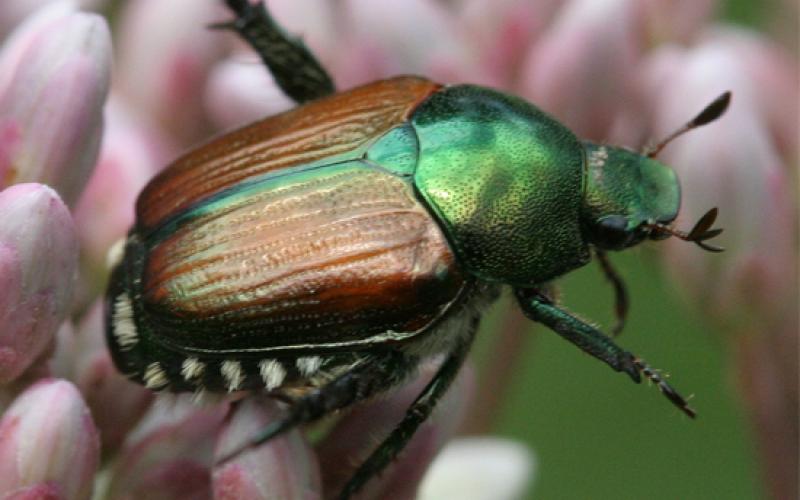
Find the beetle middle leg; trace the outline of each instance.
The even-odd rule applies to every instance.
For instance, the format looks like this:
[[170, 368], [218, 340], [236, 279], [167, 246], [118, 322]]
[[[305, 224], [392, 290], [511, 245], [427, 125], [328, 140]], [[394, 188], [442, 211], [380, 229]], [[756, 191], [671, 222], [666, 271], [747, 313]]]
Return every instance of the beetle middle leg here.
[[357, 402], [368, 398], [396, 385], [406, 379], [417, 365], [418, 359], [398, 351], [387, 351], [374, 354], [367, 354], [354, 366], [323, 385], [307, 392], [290, 402], [288, 410], [284, 417], [267, 426], [241, 446], [227, 453], [218, 462], [223, 463], [249, 448], [257, 446], [296, 426], [314, 421], [336, 410], [345, 408]]
[[287, 95], [299, 104], [328, 95], [335, 92], [334, 84], [328, 73], [302, 41], [287, 34], [273, 19], [262, 2], [253, 5], [249, 0], [226, 0], [227, 6], [237, 15], [234, 20], [213, 25], [214, 28], [229, 29], [235, 31], [255, 50], [271, 72], [276, 82]]
[[514, 293], [525, 315], [531, 319], [545, 325], [586, 352], [606, 363], [615, 370], [624, 372], [629, 375], [634, 382], [639, 383], [642, 375], [656, 384], [661, 392], [676, 406], [689, 416], [695, 418], [695, 413], [686, 400], [662, 378], [660, 374], [641, 359], [616, 345], [612, 339], [594, 327], [573, 316], [557, 306], [537, 288], [515, 288]]
[[611, 331], [612, 335], [617, 336], [622, 330], [624, 326], [629, 306], [628, 296], [625, 284], [621, 277], [614, 268], [609, 259], [605, 251], [596, 247], [595, 253], [606, 277], [613, 286], [615, 294], [615, 315], [617, 321]]

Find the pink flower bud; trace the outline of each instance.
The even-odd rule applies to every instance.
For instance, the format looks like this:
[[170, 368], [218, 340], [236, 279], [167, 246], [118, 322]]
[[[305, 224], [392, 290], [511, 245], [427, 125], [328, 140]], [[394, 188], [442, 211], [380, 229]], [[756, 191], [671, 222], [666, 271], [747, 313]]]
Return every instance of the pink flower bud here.
[[111, 41], [105, 20], [98, 15], [76, 12], [67, 12], [60, 16], [47, 9], [42, 15], [44, 20], [33, 21], [16, 42], [4, 47], [4, 51], [20, 51], [4, 57], [0, 73], [11, 73], [0, 96], [0, 185], [34, 181], [48, 184], [56, 188], [68, 204], [74, 203], [87, 181], [96, 160], [102, 129], [102, 108], [109, 86]]
[[595, 0], [572, 0], [560, 10], [554, 22], [537, 42], [524, 65], [522, 79], [522, 90], [528, 97], [568, 125], [579, 137], [597, 140], [606, 140], [623, 104], [631, 105], [628, 101], [637, 70], [636, 66], [644, 45], [644, 17], [641, 3], [624, 0], [614, 0], [599, 2]]
[[[299, 430], [293, 430], [262, 445], [243, 452], [224, 464], [216, 466], [213, 473], [213, 485], [214, 497], [221, 500], [250, 499], [307, 499], [320, 497], [320, 483], [317, 463], [312, 451]], [[220, 436], [217, 446], [217, 456], [246, 442], [265, 426], [279, 417], [281, 412], [276, 403], [268, 399], [250, 398], [239, 403]]]
[[147, 410], [154, 398], [154, 394], [145, 388], [130, 381], [120, 373], [112, 363], [105, 338], [102, 303], [98, 301], [76, 328], [63, 328], [59, 331], [57, 339], [57, 348], [52, 362], [54, 375], [71, 380], [80, 389], [93, 416], [100, 433], [104, 452], [117, 449], [131, 430], [139, 421]]
[[[429, 362], [423, 368], [419, 377], [397, 390], [375, 401], [357, 406], [338, 422], [317, 448], [323, 479], [325, 493], [331, 495], [340, 490], [356, 469], [394, 428], [423, 389], [439, 365], [435, 362]], [[461, 424], [475, 386], [473, 369], [468, 365], [462, 369], [453, 385], [438, 404], [432, 416], [422, 424], [399, 456], [388, 466], [379, 479], [374, 479], [365, 485], [362, 498], [414, 498], [417, 488], [429, 465], [445, 442], [454, 434]]]
[[225, 60], [216, 65], [209, 78], [206, 94], [206, 106], [215, 125], [223, 129], [231, 129], [281, 112], [294, 107], [294, 102], [281, 91], [268, 71], [252, 56], [236, 55], [231, 59]]
[[[55, 21], [75, 12], [74, 4], [68, 0], [53, 2], [45, 8], [37, 9], [33, 15], [27, 15], [34, 11], [25, 10], [25, 14], [20, 17], [25, 19], [19, 25], [14, 24], [14, 29], [5, 39], [0, 47], [0, 68], [4, 68], [0, 75], [0, 96], [4, 93], [6, 88], [12, 79], [23, 55], [42, 29], [50, 25]], [[10, 16], [15, 16], [14, 12], [10, 12]]]
[[658, 43], [667, 40], [672, 40], [684, 42], [692, 40], [704, 26], [708, 24], [716, 9], [718, 2], [714, 0], [645, 0], [643, 3], [646, 11], [649, 35], [650, 39]]
[[796, 109], [800, 107], [798, 87], [798, 63], [796, 58], [773, 40], [753, 31], [730, 26], [719, 27], [712, 32], [711, 39], [713, 43], [723, 45], [740, 56], [742, 62], [749, 71], [748, 76], [753, 79], [753, 85], [759, 90], [752, 95], [764, 117], [765, 123], [781, 157], [790, 160], [797, 158], [800, 135], [798, 113], [787, 112], [787, 109]]
[[718, 205], [723, 233], [713, 242], [726, 248], [723, 254], [708, 254], [682, 241], [667, 241], [665, 255], [673, 277], [696, 305], [718, 323], [734, 357], [733, 367], [757, 440], [763, 476], [773, 498], [793, 498], [797, 497], [798, 459], [796, 448], [798, 433], [798, 273], [797, 150], [786, 146], [797, 141], [798, 66], [788, 54], [752, 33], [729, 29], [713, 31], [698, 47], [684, 52], [676, 49], [657, 53], [646, 71], [650, 78], [657, 137], [663, 137], [725, 90], [731, 90], [733, 96], [729, 111], [720, 120], [676, 140], [664, 150], [663, 160], [674, 167], [682, 181], [684, 201], [678, 225], [688, 229], [708, 209]]
[[[16, 27], [19, 23], [33, 12], [38, 10], [46, 5], [51, 5], [60, 3], [61, 5], [77, 3], [75, 1], [53, 0], [4, 0], [2, 9], [0, 9], [0, 38]], [[87, 9], [98, 8], [108, 0], [77, 0], [77, 2], [82, 8]]]
[[208, 72], [222, 56], [226, 40], [236, 39], [233, 33], [210, 30], [207, 25], [230, 19], [231, 15], [224, 7], [223, 3], [215, 0], [141, 0], [128, 3], [121, 18], [117, 67], [121, 92], [145, 117], [154, 120], [154, 124], [162, 127], [180, 142], [190, 142], [207, 137], [209, 128], [202, 108], [202, 96]]
[[[677, 225], [689, 229], [710, 207], [719, 206], [719, 226], [725, 230], [717, 242], [727, 250], [719, 255], [702, 252], [693, 245], [678, 241], [667, 242], [667, 257], [671, 265], [685, 271], [672, 274], [687, 290], [696, 302], [720, 319], [724, 318], [738, 329], [754, 320], [758, 323], [796, 316], [797, 257], [796, 208], [789, 160], [781, 157], [778, 147], [779, 141], [770, 125], [772, 103], [758, 74], [768, 58], [744, 59], [741, 44], [729, 44], [729, 38], [713, 35], [697, 48], [684, 52], [673, 50], [656, 53], [647, 70], [652, 80], [651, 94], [655, 109], [655, 137], [662, 137], [686, 121], [723, 91], [732, 90], [733, 98], [729, 111], [718, 121], [687, 134], [668, 146], [660, 158], [678, 172], [683, 190], [683, 204]], [[797, 102], [797, 72], [790, 72], [794, 98], [775, 92], [772, 96], [786, 106]]]
[[328, 61], [334, 59], [336, 54], [340, 49], [335, 42], [341, 35], [341, 26], [336, 26], [336, 21], [341, 21], [336, 10], [340, 8], [328, 0], [266, 0], [270, 13], [289, 33], [300, 37], [303, 41], [324, 64]]
[[110, 481], [106, 498], [131, 499], [146, 498], [155, 491], [159, 491], [159, 497], [173, 499], [207, 498], [210, 487], [214, 442], [229, 407], [225, 404], [202, 409], [193, 403], [191, 394], [174, 397], [163, 397], [154, 404], [136, 429], [130, 434], [110, 472]]
[[68, 211], [55, 192], [48, 187], [36, 184], [20, 184], [0, 192], [0, 214], [4, 215], [0, 223], [0, 326], [0, 383], [6, 383], [20, 375], [45, 349], [59, 325], [64, 320], [71, 302], [77, 263], [78, 251], [74, 227]]
[[135, 200], [143, 186], [157, 171], [167, 163], [170, 149], [132, 116], [130, 111], [117, 99], [111, 99], [106, 110], [106, 124], [100, 157], [94, 172], [74, 211], [74, 215], [84, 257], [83, 262], [95, 266], [91, 269], [85, 269], [86, 286], [95, 286], [97, 293], [104, 284], [106, 272], [106, 256], [110, 247], [118, 240], [124, 237], [133, 224]]
[[[99, 459], [99, 440], [92, 418], [77, 389], [66, 380], [48, 379], [34, 385], [17, 398], [0, 420], [0, 492], [14, 492], [17, 498], [45, 498], [57, 491], [59, 499], [89, 499], [92, 492], [94, 475], [97, 470]], [[43, 497], [34, 497], [33, 493], [43, 494]]]
[[3, 498], [3, 500], [62, 500], [65, 498], [59, 486], [52, 483], [44, 483], [32, 486], [20, 488], [6, 494]]
[[[530, 48], [532, 42], [539, 36], [563, 2], [559, 0], [497, 0], [489, 2], [482, 0], [463, 0], [459, 16], [463, 43], [469, 43], [471, 49], [482, 55], [481, 68], [497, 86], [508, 88], [518, 72], [520, 63]], [[475, 81], [471, 74], [470, 81]]]
[[[352, 49], [342, 50], [339, 66], [348, 70], [337, 73], [337, 82], [345, 88], [355, 84], [404, 73], [421, 74], [447, 83], [465, 80], [465, 74], [478, 75], [477, 71], [469, 70], [476, 67], [477, 59], [467, 49], [459, 35], [455, 14], [439, 3], [428, 0], [396, 0], [377, 2], [366, 0], [347, 0], [345, 14], [348, 20], [345, 34], [351, 38], [347, 43]], [[364, 60], [369, 61], [369, 66], [363, 64]]]

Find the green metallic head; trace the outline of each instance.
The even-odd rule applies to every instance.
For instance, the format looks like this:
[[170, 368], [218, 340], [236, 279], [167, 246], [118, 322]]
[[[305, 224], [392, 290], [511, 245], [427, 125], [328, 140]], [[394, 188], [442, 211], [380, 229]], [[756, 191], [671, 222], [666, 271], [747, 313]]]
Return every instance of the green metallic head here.
[[656, 160], [623, 148], [585, 142], [586, 156], [585, 193], [581, 216], [581, 222], [585, 240], [603, 250], [618, 250], [632, 246], [648, 238], [661, 240], [669, 234], [653, 229], [668, 225], [676, 218], [680, 205], [680, 186], [675, 173], [672, 169]]
[[688, 233], [672, 228], [671, 223], [676, 218], [680, 205], [680, 187], [675, 174], [670, 168], [654, 159], [662, 149], [674, 139], [695, 128], [714, 121], [722, 115], [729, 105], [731, 93], [725, 92], [703, 109], [698, 115], [654, 146], [639, 154], [623, 148], [600, 145], [588, 142], [583, 143], [586, 156], [586, 170], [584, 184], [584, 198], [581, 213], [581, 226], [585, 241], [602, 250], [620, 250], [634, 245], [646, 239], [662, 239], [672, 236], [693, 242], [705, 250], [716, 252], [723, 249], [705, 242], [721, 233], [722, 229], [711, 229], [717, 214], [716, 208], [709, 210]]

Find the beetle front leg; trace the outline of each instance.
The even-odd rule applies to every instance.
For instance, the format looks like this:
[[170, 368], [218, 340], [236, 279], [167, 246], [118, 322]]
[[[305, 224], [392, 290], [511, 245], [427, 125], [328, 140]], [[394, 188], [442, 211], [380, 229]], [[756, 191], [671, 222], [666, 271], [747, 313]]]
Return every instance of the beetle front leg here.
[[693, 419], [696, 414], [685, 399], [662, 378], [660, 374], [641, 359], [616, 345], [613, 340], [594, 327], [575, 317], [557, 306], [539, 290], [534, 288], [515, 288], [514, 293], [523, 311], [527, 317], [548, 327], [586, 352], [606, 363], [615, 370], [624, 372], [629, 375], [634, 382], [640, 383], [642, 374], [657, 385], [660, 391], [676, 406]]
[[537, 289], [514, 288], [515, 295], [525, 315], [532, 320], [542, 323], [589, 354], [605, 362], [615, 370], [627, 373], [636, 384], [641, 381], [640, 373], [635, 364], [635, 357], [615, 344], [610, 338], [592, 326], [573, 316], [554, 304], [550, 298]]
[[335, 90], [332, 79], [324, 68], [301, 40], [290, 36], [272, 19], [263, 3], [252, 4], [249, 0], [226, 0], [228, 7], [236, 14], [236, 18], [229, 22], [215, 24], [211, 27], [234, 30], [255, 50], [271, 72], [276, 82], [287, 95], [299, 104], [332, 94]]

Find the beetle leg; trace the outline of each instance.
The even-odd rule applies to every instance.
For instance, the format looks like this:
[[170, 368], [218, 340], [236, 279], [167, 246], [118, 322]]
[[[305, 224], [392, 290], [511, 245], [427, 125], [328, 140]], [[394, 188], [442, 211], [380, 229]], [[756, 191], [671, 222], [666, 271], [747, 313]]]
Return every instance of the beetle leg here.
[[347, 407], [359, 401], [366, 399], [403, 381], [416, 365], [418, 360], [400, 352], [391, 351], [369, 356], [347, 371], [320, 387], [313, 389], [290, 402], [288, 411], [284, 417], [271, 423], [244, 444], [224, 455], [217, 463], [223, 463], [252, 447], [262, 444], [276, 436], [291, 429], [296, 426], [317, 420], [333, 411]]
[[335, 89], [331, 77], [311, 52], [299, 38], [291, 37], [271, 17], [263, 3], [253, 4], [248, 0], [226, 0], [227, 5], [237, 16], [233, 21], [214, 24], [212, 28], [233, 30], [237, 32], [258, 54], [269, 69], [276, 82], [287, 95], [299, 104], [334, 93]]
[[622, 371], [628, 374], [634, 382], [639, 383], [641, 379], [639, 371], [634, 362], [635, 357], [631, 354], [617, 346], [610, 338], [592, 326], [571, 315], [557, 306], [537, 289], [515, 288], [514, 292], [523, 311], [529, 319], [542, 323], [586, 352], [610, 365], [615, 371]]
[[621, 277], [613, 267], [607, 255], [603, 250], [596, 248], [595, 253], [606, 277], [611, 283], [614, 289], [615, 295], [615, 314], [617, 322], [611, 330], [612, 336], [617, 336], [622, 330], [624, 326], [629, 306], [628, 296], [625, 284]]
[[545, 325], [589, 354], [605, 362], [615, 370], [624, 372], [629, 375], [634, 382], [639, 383], [642, 375], [656, 384], [661, 392], [676, 406], [689, 416], [694, 418], [695, 412], [689, 406], [687, 401], [664, 380], [657, 371], [653, 369], [642, 360], [616, 345], [613, 340], [594, 327], [575, 317], [557, 306], [537, 289], [515, 288], [514, 292], [523, 311], [527, 317]]
[[344, 487], [338, 498], [342, 500], [349, 498], [363, 486], [366, 482], [384, 469], [388, 464], [407, 444], [417, 429], [430, 415], [437, 403], [450, 386], [461, 367], [468, 353], [479, 324], [479, 318], [474, 318], [470, 326], [470, 332], [464, 336], [463, 340], [451, 350], [446, 358], [433, 377], [414, 402], [407, 410], [403, 419], [392, 432], [366, 460], [357, 470], [353, 476]]

